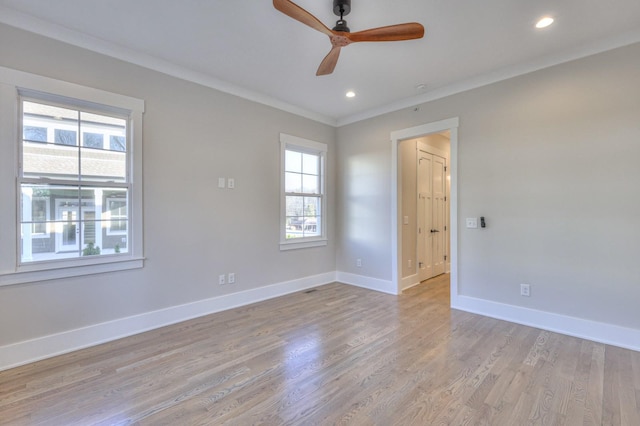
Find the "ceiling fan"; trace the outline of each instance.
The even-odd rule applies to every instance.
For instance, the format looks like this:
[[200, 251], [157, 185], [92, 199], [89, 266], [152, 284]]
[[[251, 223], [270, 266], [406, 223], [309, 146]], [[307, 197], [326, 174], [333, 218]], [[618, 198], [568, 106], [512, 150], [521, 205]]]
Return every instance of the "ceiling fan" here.
[[310, 27], [327, 35], [331, 41], [332, 47], [330, 51], [321, 63], [317, 71], [316, 76], [331, 74], [334, 70], [338, 60], [341, 48], [353, 43], [358, 42], [397, 41], [423, 38], [424, 28], [420, 23], [407, 23], [382, 27], [351, 33], [346, 21], [342, 18], [350, 13], [351, 7], [351, 0], [333, 0], [333, 12], [340, 17], [334, 28], [330, 29], [309, 12], [289, 0], [273, 0], [273, 4], [276, 9], [288, 16]]

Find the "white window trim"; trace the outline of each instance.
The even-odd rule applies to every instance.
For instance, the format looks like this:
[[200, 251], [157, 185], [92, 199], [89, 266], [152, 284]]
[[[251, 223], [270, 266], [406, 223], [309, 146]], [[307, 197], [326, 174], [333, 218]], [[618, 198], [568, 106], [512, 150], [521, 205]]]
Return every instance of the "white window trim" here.
[[[326, 144], [282, 133], [280, 135], [280, 157], [281, 161], [280, 170], [281, 181], [280, 198], [280, 250], [282, 251], [322, 246], [327, 246], [327, 199], [326, 170], [327, 146]], [[321, 201], [322, 210], [321, 215], [322, 219], [320, 236], [298, 238], [286, 240], [286, 219], [285, 174], [285, 152], [288, 147], [298, 150], [306, 150], [320, 155], [322, 163], [321, 166]]]
[[144, 111], [144, 101], [130, 97], [36, 75], [3, 67], [0, 67], [0, 146], [4, 154], [0, 157], [0, 200], [19, 200], [16, 183], [18, 171], [19, 147], [18, 136], [19, 116], [19, 91], [24, 91], [73, 99], [76, 104], [78, 100], [93, 104], [105, 105], [123, 111], [128, 111], [130, 120], [128, 149], [131, 160], [129, 166], [130, 181], [132, 185], [128, 224], [130, 232], [129, 249], [127, 253], [73, 259], [55, 260], [30, 264], [20, 264], [19, 244], [17, 244], [19, 228], [18, 209], [8, 203], [7, 208], [0, 208], [0, 286], [131, 269], [142, 267], [144, 258], [143, 241], [142, 188], [142, 118]]

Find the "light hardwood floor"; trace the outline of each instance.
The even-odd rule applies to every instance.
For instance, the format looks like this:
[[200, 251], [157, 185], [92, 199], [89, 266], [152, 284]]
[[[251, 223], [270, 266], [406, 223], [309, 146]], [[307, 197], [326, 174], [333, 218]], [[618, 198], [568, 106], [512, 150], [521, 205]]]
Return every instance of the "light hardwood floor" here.
[[340, 284], [334, 284], [219, 313], [10, 370], [0, 372], [0, 425], [82, 425], [105, 424], [177, 425], [257, 424], [278, 425], [348, 424], [359, 425], [523, 425], [527, 424], [572, 425], [640, 425], [640, 353], [449, 309], [447, 274], [422, 284], [397, 297]]

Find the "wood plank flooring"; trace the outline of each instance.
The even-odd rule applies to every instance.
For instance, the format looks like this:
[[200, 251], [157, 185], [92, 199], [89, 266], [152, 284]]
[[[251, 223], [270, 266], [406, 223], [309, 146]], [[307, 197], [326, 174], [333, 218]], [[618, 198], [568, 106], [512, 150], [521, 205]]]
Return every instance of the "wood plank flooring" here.
[[0, 425], [254, 425], [443, 425], [640, 425], [640, 353], [449, 309], [449, 276], [443, 275], [409, 290], [398, 297], [340, 284], [330, 285], [215, 314], [6, 371], [0, 373]]

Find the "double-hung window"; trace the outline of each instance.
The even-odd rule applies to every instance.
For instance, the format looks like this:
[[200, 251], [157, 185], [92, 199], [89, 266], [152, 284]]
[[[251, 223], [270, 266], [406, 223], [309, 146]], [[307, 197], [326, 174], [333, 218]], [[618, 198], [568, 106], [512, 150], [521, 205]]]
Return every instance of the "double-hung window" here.
[[0, 165], [16, 172], [10, 181], [7, 173], [0, 174], [0, 195], [9, 202], [15, 199], [15, 210], [0, 210], [0, 285], [142, 267], [142, 226], [141, 123], [144, 104], [140, 100], [11, 70], [0, 68], [0, 115], [5, 126], [0, 134], [0, 146], [6, 154]]
[[326, 231], [326, 187], [325, 176], [327, 145], [320, 143], [281, 133], [281, 174], [282, 178], [281, 191], [281, 227], [280, 246], [281, 250], [327, 245]]

